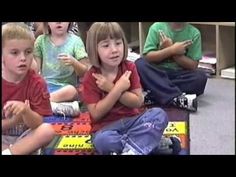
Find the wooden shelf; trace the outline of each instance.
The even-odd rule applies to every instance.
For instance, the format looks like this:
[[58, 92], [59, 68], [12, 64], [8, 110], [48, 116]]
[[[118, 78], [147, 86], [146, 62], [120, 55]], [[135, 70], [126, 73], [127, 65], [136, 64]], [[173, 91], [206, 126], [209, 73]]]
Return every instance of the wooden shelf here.
[[235, 22], [191, 22], [189, 23], [194, 24], [209, 25], [215, 25], [230, 26], [235, 26]]

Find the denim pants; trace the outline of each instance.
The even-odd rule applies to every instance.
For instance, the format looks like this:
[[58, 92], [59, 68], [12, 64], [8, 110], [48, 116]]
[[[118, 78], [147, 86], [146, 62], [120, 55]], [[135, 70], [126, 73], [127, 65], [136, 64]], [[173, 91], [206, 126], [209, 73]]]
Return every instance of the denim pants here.
[[108, 155], [114, 152], [118, 154], [122, 153], [123, 149], [127, 144], [137, 151], [140, 155], [146, 155], [150, 153], [154, 149], [158, 146], [164, 131], [168, 123], [167, 115], [163, 109], [157, 108], [152, 108], [139, 115], [132, 117], [124, 118], [117, 121], [107, 126], [96, 132], [92, 139], [92, 141], [98, 154], [104, 155]]
[[154, 103], [162, 105], [166, 105], [170, 104], [173, 99], [174, 98], [182, 94], [183, 92], [189, 94], [195, 94], [198, 96], [204, 93], [205, 88], [207, 81], [207, 77], [205, 73], [199, 70], [176, 70], [178, 71], [157, 68], [151, 64], [144, 58], [140, 58], [135, 61], [136, 66], [140, 77], [140, 80], [145, 91], [147, 91], [150, 93], [148, 95]]

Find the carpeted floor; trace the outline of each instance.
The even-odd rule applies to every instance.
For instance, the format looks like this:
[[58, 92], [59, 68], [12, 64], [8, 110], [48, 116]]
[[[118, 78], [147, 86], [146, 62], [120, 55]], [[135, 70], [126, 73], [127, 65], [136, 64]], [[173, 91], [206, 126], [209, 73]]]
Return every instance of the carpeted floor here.
[[206, 155], [215, 154], [213, 155], [235, 154], [235, 80], [215, 78], [212, 78], [208, 80], [204, 95], [203, 95], [198, 98], [198, 112], [190, 114], [190, 130], [191, 128], [190, 137], [191, 141], [190, 146], [190, 154], [197, 155]]

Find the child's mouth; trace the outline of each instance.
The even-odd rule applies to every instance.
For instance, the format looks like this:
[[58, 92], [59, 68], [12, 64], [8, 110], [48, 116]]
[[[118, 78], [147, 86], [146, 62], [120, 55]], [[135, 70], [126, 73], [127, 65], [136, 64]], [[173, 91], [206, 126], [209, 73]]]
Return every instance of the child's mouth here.
[[22, 64], [18, 66], [18, 68], [23, 69], [27, 67], [27, 65], [23, 64]]

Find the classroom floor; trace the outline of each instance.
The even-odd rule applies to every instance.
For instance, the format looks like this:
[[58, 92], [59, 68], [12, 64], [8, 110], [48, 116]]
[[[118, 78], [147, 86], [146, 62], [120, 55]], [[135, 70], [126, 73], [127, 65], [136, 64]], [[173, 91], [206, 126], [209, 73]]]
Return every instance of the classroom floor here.
[[223, 155], [227, 154], [228, 155], [235, 154], [235, 80], [216, 78], [210, 78], [207, 83], [204, 95], [200, 96], [198, 99], [198, 112], [190, 114], [190, 152], [191, 155]]

